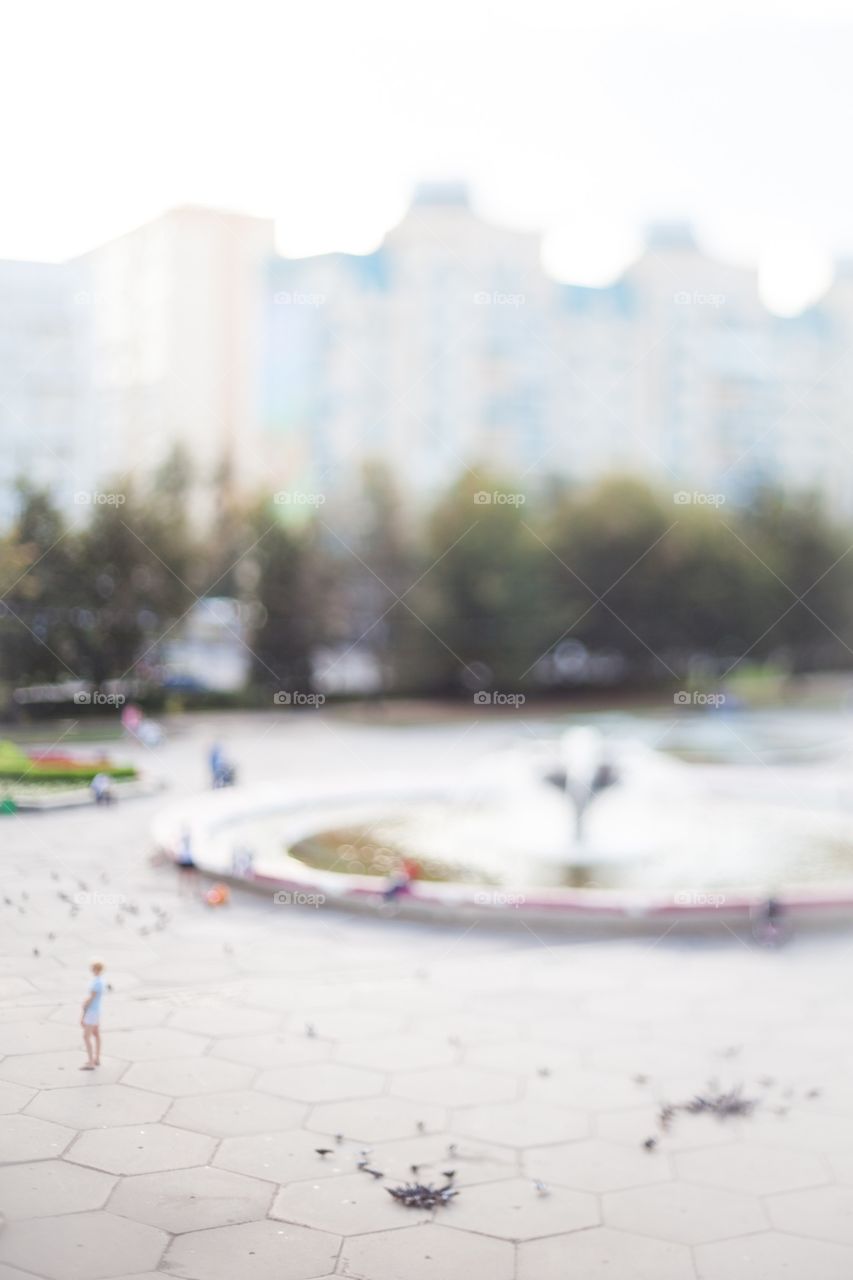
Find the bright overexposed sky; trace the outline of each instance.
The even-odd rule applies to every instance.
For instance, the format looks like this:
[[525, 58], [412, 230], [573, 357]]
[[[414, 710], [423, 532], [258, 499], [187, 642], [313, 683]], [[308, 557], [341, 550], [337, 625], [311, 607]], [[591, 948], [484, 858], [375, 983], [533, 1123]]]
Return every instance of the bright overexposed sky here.
[[203, 203], [273, 216], [281, 251], [295, 256], [330, 250], [369, 251], [403, 212], [413, 184], [422, 178], [465, 177], [479, 212], [496, 222], [544, 233], [545, 265], [563, 279], [595, 284], [613, 277], [637, 250], [645, 223], [660, 218], [690, 219], [711, 253], [760, 268], [765, 298], [782, 311], [804, 304], [825, 286], [832, 257], [853, 254], [853, 187], [847, 134], [853, 114], [853, 12], [848, 0], [601, 0], [576, 8], [570, 0], [316, 0], [312, 3], [248, 0], [4, 0], [0, 74], [0, 257], [62, 258], [80, 253], [177, 203]]

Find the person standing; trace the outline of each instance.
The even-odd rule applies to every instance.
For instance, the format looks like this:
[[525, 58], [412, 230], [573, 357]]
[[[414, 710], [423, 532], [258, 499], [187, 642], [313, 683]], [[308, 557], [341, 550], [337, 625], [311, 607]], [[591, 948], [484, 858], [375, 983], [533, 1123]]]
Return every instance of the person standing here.
[[87, 996], [82, 1008], [81, 1024], [83, 1031], [84, 1044], [87, 1055], [87, 1062], [83, 1065], [82, 1070], [92, 1070], [100, 1065], [100, 1051], [101, 1045], [100, 1028], [101, 1003], [105, 985], [102, 976], [104, 966], [101, 960], [93, 960], [90, 967], [93, 975]]

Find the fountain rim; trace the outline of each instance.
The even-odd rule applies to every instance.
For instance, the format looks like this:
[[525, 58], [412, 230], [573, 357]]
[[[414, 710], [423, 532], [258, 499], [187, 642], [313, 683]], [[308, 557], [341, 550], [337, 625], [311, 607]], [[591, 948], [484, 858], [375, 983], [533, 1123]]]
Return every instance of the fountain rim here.
[[[300, 784], [298, 789], [272, 784], [205, 792], [169, 806], [157, 815], [150, 830], [157, 855], [175, 862], [183, 833], [189, 831], [194, 862], [201, 873], [242, 888], [272, 894], [279, 892], [295, 895], [295, 901], [318, 898], [323, 906], [388, 915], [383, 878], [312, 868], [282, 852], [272, 869], [268, 862], [249, 877], [238, 876], [215, 850], [215, 838], [228, 828], [276, 814], [297, 816], [321, 805], [446, 799], [453, 794], [453, 787], [419, 784], [408, 775], [386, 777], [382, 783], [365, 789], [362, 783]], [[455, 881], [417, 881], [393, 902], [394, 915], [462, 921], [522, 920], [525, 924], [610, 926], [627, 932], [667, 930], [674, 926], [747, 925], [769, 896], [765, 887], [709, 888], [659, 891], [514, 885], [491, 886]], [[853, 881], [826, 882], [818, 886], [799, 884], [773, 893], [775, 898], [801, 922], [829, 923], [834, 917], [848, 921], [853, 913]]]

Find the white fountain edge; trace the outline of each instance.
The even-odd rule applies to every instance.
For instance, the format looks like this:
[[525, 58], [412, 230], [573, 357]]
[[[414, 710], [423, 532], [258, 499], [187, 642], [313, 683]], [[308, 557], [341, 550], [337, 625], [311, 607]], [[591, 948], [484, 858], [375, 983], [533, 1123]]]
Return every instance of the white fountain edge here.
[[[290, 812], [295, 819], [320, 804], [332, 806], [448, 797], [453, 787], [419, 786], [409, 776], [387, 777], [381, 786], [366, 791], [360, 784], [300, 784], [298, 791], [277, 784], [250, 788], [239, 787], [203, 793], [168, 807], [153, 820], [152, 835], [157, 853], [175, 860], [183, 833], [189, 831], [194, 862], [203, 873], [262, 892], [283, 891], [326, 904], [369, 911], [388, 910], [380, 877], [314, 869], [283, 853], [254, 866], [251, 878], [235, 876], [231, 863], [216, 853], [215, 838], [232, 824]], [[766, 901], [767, 889], [717, 888], [663, 892], [475, 885], [462, 882], [415, 882], [408, 891], [394, 900], [395, 913], [449, 919], [508, 918], [541, 924], [566, 923], [656, 929], [667, 923], [747, 923], [752, 912]], [[853, 882], [829, 882], [818, 887], [799, 885], [775, 895], [800, 920], [811, 918], [826, 923], [833, 917], [848, 920], [853, 910]], [[291, 843], [308, 833], [296, 827], [287, 842]]]

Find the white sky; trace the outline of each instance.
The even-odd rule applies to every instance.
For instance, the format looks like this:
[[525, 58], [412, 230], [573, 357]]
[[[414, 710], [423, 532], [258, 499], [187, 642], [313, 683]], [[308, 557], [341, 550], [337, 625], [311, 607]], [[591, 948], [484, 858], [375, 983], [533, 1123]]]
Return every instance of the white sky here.
[[496, 222], [545, 232], [545, 264], [561, 278], [596, 284], [614, 276], [636, 250], [643, 225], [654, 218], [687, 217], [695, 223], [705, 246], [722, 257], [761, 267], [766, 299], [784, 311], [806, 301], [825, 285], [830, 256], [853, 253], [853, 180], [848, 133], [853, 114], [853, 25], [849, 0], [680, 0], [598, 0], [575, 11], [570, 0], [375, 0], [262, 4], [254, 0], [72, 0], [2, 0], [4, 38], [0, 50], [0, 257], [61, 258], [82, 252], [177, 203], [208, 203], [276, 217], [280, 251], [297, 255], [336, 249], [367, 252], [403, 213], [412, 185], [421, 177], [466, 177], [479, 211]]

